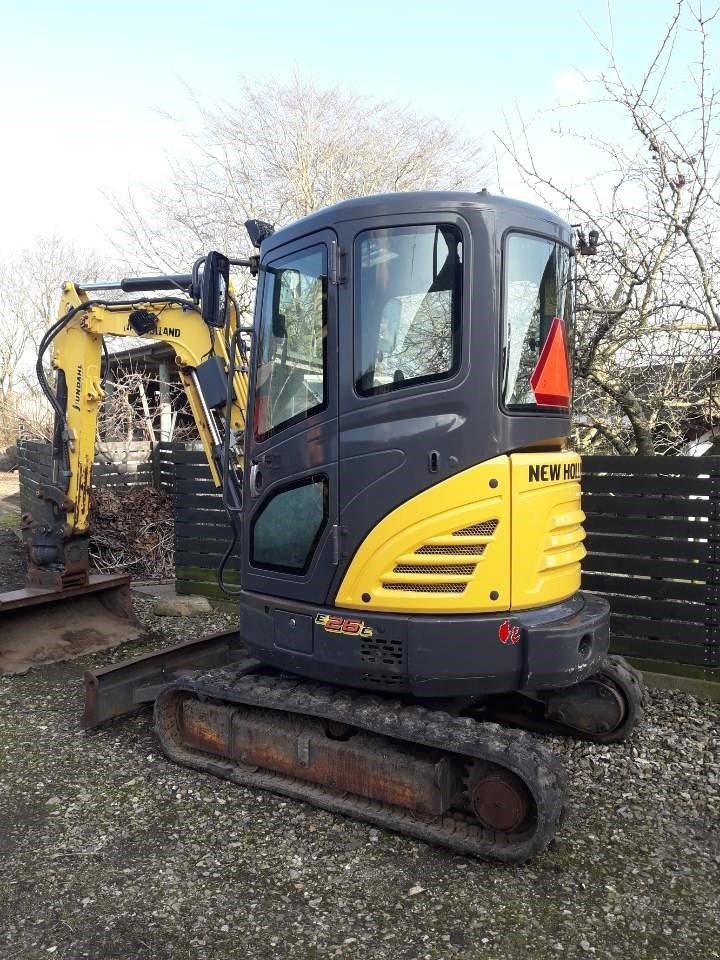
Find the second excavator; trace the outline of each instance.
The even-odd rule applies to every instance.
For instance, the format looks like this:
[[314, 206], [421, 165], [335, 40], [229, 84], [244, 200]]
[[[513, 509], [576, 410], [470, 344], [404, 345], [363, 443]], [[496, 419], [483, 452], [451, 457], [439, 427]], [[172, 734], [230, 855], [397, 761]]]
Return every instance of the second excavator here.
[[[52, 350], [58, 385], [49, 392], [56, 414], [55, 481], [42, 520], [25, 523], [31, 563], [61, 576], [71, 549], [85, 538], [100, 385], [102, 337], [113, 333], [162, 340], [172, 346], [216, 485], [221, 486], [242, 568], [239, 632], [196, 641], [87, 675], [86, 725], [93, 725], [151, 699], [159, 741], [170, 758], [194, 769], [275, 792], [490, 860], [520, 863], [545, 848], [559, 827], [565, 803], [564, 773], [556, 756], [532, 730], [610, 743], [626, 739], [642, 714], [642, 677], [619, 657], [610, 656], [608, 603], [579, 590], [583, 542], [579, 456], [569, 450], [574, 258], [577, 254], [570, 227], [547, 210], [483, 193], [398, 193], [346, 201], [275, 232], [265, 223], [248, 222], [257, 254], [239, 262], [212, 251], [187, 274], [64, 287], [59, 319], [42, 343]], [[229, 279], [232, 266], [250, 270], [258, 279], [254, 323], [245, 331]], [[126, 300], [101, 299], [107, 286], [138, 295]]]

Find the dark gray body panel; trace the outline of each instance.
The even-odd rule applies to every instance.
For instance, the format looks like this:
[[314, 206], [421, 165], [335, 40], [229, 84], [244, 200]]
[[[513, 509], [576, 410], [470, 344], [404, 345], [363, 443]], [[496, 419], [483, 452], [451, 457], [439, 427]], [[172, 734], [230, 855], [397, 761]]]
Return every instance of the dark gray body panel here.
[[[327, 296], [327, 348], [328, 386], [326, 406], [309, 418], [279, 431], [262, 442], [256, 442], [249, 428], [247, 432], [246, 447], [249, 463], [256, 465], [262, 474], [262, 493], [257, 497], [250, 488], [250, 470], [244, 472], [243, 541], [247, 546], [242, 555], [242, 582], [247, 590], [274, 594], [293, 599], [325, 599], [334, 565], [338, 517], [338, 411], [336, 358], [338, 350], [338, 287], [328, 283]], [[254, 567], [250, 560], [253, 523], [266, 502], [278, 491], [289, 484], [317, 474], [327, 477], [329, 492], [327, 518], [308, 570], [303, 573], [286, 573]], [[307, 245], [324, 244], [328, 247], [337, 239], [332, 229], [319, 229], [313, 236], [312, 244], [290, 242], [282, 246], [280, 256], [304, 249]], [[262, 278], [258, 290], [255, 321], [257, 329], [263, 287]], [[254, 409], [254, 375], [248, 402], [250, 412]]]
[[[431, 192], [392, 194], [347, 201], [321, 211], [279, 231], [261, 245], [262, 263], [336, 234], [342, 254], [341, 281], [329, 289], [329, 325], [337, 323], [337, 332], [329, 331], [332, 353], [337, 356], [337, 368], [329, 367], [331, 403], [326, 411], [264, 443], [255, 443], [250, 435], [246, 447], [251, 463], [277, 448], [283, 455], [282, 469], [272, 482], [318, 467], [337, 472], [337, 514], [330, 522], [339, 524], [338, 564], [331, 563], [336, 546], [328, 544], [328, 532], [321, 542], [311, 577], [273, 576], [272, 593], [330, 604], [357, 549], [379, 520], [406, 500], [454, 474], [505, 452], [549, 444], [569, 435], [569, 416], [557, 413], [522, 415], [504, 412], [499, 401], [502, 344], [500, 270], [502, 240], [509, 229], [530, 231], [570, 245], [570, 228], [564, 221], [540, 207], [484, 193], [476, 194]], [[451, 222], [461, 230], [464, 244], [461, 363], [456, 373], [448, 379], [408, 386], [390, 394], [359, 396], [354, 389], [353, 313], [353, 246], [358, 233], [374, 227]], [[243, 572], [246, 589], [267, 591], [248, 564]], [[430, 472], [429, 453], [438, 453], [438, 470]], [[250, 514], [246, 519], [245, 542], [249, 543]], [[251, 382], [250, 407], [252, 411], [254, 386]], [[334, 436], [330, 423], [337, 416]], [[245, 504], [251, 500], [246, 488]]]
[[[580, 592], [564, 602], [510, 615], [445, 616], [441, 617], [367, 614], [279, 601], [274, 597], [250, 595], [243, 597], [240, 633], [252, 657], [290, 672], [335, 683], [411, 694], [418, 697], [473, 696], [517, 690], [541, 690], [570, 686], [596, 671], [609, 650], [608, 602]], [[326, 614], [358, 620], [374, 634], [369, 638], [329, 630], [317, 620]]]

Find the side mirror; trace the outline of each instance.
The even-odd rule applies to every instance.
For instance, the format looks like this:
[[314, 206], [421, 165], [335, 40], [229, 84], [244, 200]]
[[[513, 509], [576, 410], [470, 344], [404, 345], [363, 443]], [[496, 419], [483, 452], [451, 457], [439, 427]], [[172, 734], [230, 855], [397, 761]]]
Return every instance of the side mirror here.
[[229, 272], [230, 260], [219, 252], [213, 251], [206, 256], [203, 269], [201, 284], [201, 307], [203, 319], [208, 326], [216, 328], [225, 328], [228, 304]]

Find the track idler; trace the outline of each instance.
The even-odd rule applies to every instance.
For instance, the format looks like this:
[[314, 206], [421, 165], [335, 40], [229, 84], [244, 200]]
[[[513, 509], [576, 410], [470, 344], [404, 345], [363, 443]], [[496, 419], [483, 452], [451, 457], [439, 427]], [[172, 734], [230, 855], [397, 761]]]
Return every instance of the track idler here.
[[479, 714], [482, 718], [531, 730], [570, 736], [598, 743], [613, 743], [625, 741], [642, 718], [647, 699], [647, 694], [641, 674], [621, 657], [612, 655], [603, 661], [598, 671], [579, 683], [565, 688], [531, 694], [520, 693], [488, 697], [483, 703]]

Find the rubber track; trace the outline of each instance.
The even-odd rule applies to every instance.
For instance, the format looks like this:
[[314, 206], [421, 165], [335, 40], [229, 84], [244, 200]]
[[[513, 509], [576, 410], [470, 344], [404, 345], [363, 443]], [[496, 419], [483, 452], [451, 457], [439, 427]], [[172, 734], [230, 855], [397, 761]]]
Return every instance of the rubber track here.
[[478, 716], [518, 729], [607, 745], [626, 741], [641, 720], [649, 703], [649, 696], [641, 673], [620, 656], [610, 655], [601, 661], [594, 673], [580, 681], [579, 686], [595, 678], [604, 679], [614, 686], [625, 699], [626, 709], [623, 718], [616, 728], [606, 733], [592, 733], [554, 719], [524, 715], [518, 711], [512, 712], [512, 699], [509, 708], [500, 700], [499, 707], [491, 700], [490, 705], [483, 705], [481, 700]]
[[[252, 673], [241, 675], [223, 667], [198, 678], [180, 679], [163, 690], [155, 703], [155, 725], [163, 750], [172, 761], [203, 772], [213, 774], [244, 786], [278, 793], [341, 814], [483, 859], [508, 863], [521, 863], [545, 849], [556, 833], [564, 812], [567, 776], [559, 760], [527, 733], [502, 729], [499, 725], [464, 718], [355, 691], [302, 680]], [[458, 754], [468, 759], [486, 760], [512, 771], [523, 780], [534, 799], [538, 811], [532, 828], [521, 834], [498, 834], [486, 829], [468, 815], [453, 812], [437, 817], [418, 815], [392, 805], [344, 793], [267, 770], [248, 767], [237, 761], [223, 761], [183, 745], [178, 724], [178, 706], [188, 694], [226, 704], [243, 704], [333, 720], [385, 736]]]
[[649, 705], [649, 695], [640, 671], [635, 668], [619, 655], [610, 655], [604, 659], [596, 672], [605, 675], [618, 686], [628, 701], [628, 705], [637, 712], [637, 723], [641, 720], [644, 712]]
[[649, 705], [649, 695], [641, 673], [627, 662], [623, 657], [616, 655], [609, 655], [601, 664], [595, 675], [600, 675], [610, 680], [620, 691], [626, 702], [626, 714], [618, 729], [608, 738], [588, 737], [596, 742], [605, 743], [622, 742], [627, 739], [635, 728], [641, 721]]

